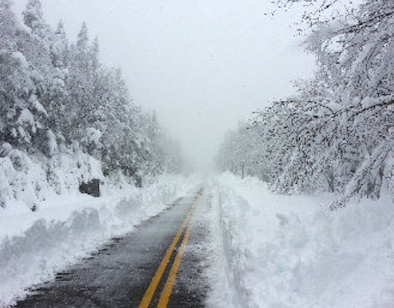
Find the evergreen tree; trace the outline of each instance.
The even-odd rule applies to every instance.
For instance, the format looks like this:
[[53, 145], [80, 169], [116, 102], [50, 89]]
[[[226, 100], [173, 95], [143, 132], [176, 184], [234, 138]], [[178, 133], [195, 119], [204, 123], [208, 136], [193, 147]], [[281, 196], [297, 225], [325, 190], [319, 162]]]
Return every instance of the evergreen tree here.
[[[120, 172], [135, 179], [136, 184], [141, 185], [144, 177], [159, 174], [168, 170], [174, 170], [179, 154], [175, 153], [176, 145], [169, 151], [171, 141], [160, 126], [155, 116], [151, 117], [134, 104], [129, 96], [125, 82], [119, 69], [107, 68], [99, 60], [99, 46], [97, 38], [90, 42], [86, 23], [82, 25], [75, 44], [69, 46], [62, 22], [58, 26], [55, 32], [45, 21], [40, 0], [29, 0], [23, 14], [23, 26], [17, 19], [11, 9], [10, 0], [0, 0], [0, 156], [11, 155], [16, 148], [15, 167], [21, 167], [21, 156], [26, 163], [29, 156], [42, 161], [47, 161], [46, 169], [47, 180], [61, 186], [60, 180], [53, 178], [53, 169], [57, 167], [56, 159], [58, 154], [86, 153], [102, 162], [105, 175]], [[77, 158], [74, 163], [81, 166]]]

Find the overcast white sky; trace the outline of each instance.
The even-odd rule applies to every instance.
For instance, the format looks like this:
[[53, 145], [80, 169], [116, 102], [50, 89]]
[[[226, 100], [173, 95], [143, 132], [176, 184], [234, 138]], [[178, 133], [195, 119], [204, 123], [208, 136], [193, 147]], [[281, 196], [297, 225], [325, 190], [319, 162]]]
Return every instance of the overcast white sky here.
[[[92, 38], [98, 35], [102, 59], [107, 65], [121, 67], [134, 101], [146, 110], [156, 110], [160, 121], [173, 137], [181, 142], [184, 152], [200, 165], [208, 164], [216, 152], [226, 131], [236, 128], [239, 121], [248, 117], [252, 111], [262, 106], [272, 99], [285, 97], [293, 94], [291, 80], [310, 76], [314, 65], [314, 59], [303, 52], [299, 37], [294, 37], [295, 31], [291, 27], [296, 18], [296, 13], [279, 13], [273, 18], [263, 14], [271, 11], [270, 1], [261, 0], [78, 0], [42, 0], [46, 21], [55, 26], [61, 18], [70, 39], [74, 40], [84, 20], [87, 24]], [[21, 12], [27, 0], [14, 0], [16, 12]]]

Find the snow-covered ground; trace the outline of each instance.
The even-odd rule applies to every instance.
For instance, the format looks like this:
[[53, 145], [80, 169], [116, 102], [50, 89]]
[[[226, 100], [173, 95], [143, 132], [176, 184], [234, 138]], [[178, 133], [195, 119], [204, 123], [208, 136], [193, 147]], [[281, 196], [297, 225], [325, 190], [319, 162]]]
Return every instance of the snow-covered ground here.
[[210, 307], [243, 308], [267, 307], [272, 308], [352, 308], [382, 308], [394, 307], [394, 208], [390, 200], [383, 200], [376, 202], [365, 200], [358, 205], [350, 204], [346, 208], [332, 212], [324, 209], [324, 204], [329, 203], [331, 197], [280, 196], [270, 193], [263, 183], [255, 178], [240, 179], [227, 173], [213, 179], [209, 189], [212, 195], [210, 219], [212, 228], [212, 241], [215, 254], [214, 263], [209, 273], [212, 289], [208, 302]]
[[[207, 181], [205, 192], [206, 200], [210, 205], [202, 215], [210, 224], [212, 263], [206, 270], [211, 286], [208, 301], [209, 307], [216, 308], [351, 308], [394, 308], [394, 209], [389, 199], [376, 202], [365, 200], [358, 205], [350, 204], [346, 208], [332, 212], [325, 209], [324, 205], [329, 204], [333, 197], [328, 195], [318, 197], [273, 195], [257, 178], [240, 179], [227, 173]], [[121, 187], [109, 183], [105, 184], [102, 197], [98, 198], [80, 194], [54, 195], [38, 205], [40, 209], [32, 213], [26, 206], [4, 209], [0, 216], [0, 307], [11, 304], [17, 297], [25, 296], [27, 287], [55, 278], [55, 273], [93, 252], [110, 238], [130, 232], [139, 223], [165, 209], [174, 199], [185, 195], [198, 184], [200, 179], [166, 175], [160, 177], [152, 184], [140, 189], [124, 183]]]
[[155, 215], [164, 209], [173, 201], [179, 197], [187, 195], [189, 190], [197, 185], [197, 179], [171, 175], [162, 175], [155, 182], [141, 189], [136, 188], [123, 181], [121, 186], [106, 183], [102, 191], [103, 197], [96, 198], [78, 193], [73, 194], [59, 195], [54, 194], [45, 201], [39, 204], [39, 210], [32, 212], [23, 204], [19, 207], [16, 203], [0, 211], [0, 307], [6, 306], [13, 303], [17, 297], [25, 296], [27, 287], [55, 278], [55, 273], [62, 270], [68, 265], [90, 254], [111, 237], [118, 236], [130, 231], [143, 220]]

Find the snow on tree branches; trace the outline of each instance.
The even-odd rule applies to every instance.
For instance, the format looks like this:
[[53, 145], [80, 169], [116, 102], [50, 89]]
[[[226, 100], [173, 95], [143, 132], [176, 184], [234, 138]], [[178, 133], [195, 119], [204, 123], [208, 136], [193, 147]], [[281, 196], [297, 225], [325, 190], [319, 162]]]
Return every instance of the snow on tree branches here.
[[[305, 0], [306, 1], [279, 1], [284, 4], [299, 2], [313, 5], [314, 10], [307, 15], [312, 31], [305, 42], [307, 50], [315, 55], [318, 69], [313, 79], [295, 83], [300, 93], [297, 101], [274, 102], [266, 110], [259, 111], [248, 126], [252, 127], [251, 131], [259, 134], [245, 137], [258, 141], [253, 143], [253, 149], [260, 153], [254, 157], [254, 162], [269, 167], [270, 183], [275, 190], [286, 193], [326, 191], [335, 192], [340, 196], [332, 208], [343, 206], [351, 199], [363, 197], [378, 198], [384, 193], [393, 193], [393, 183], [394, 159], [393, 155], [394, 89], [394, 2], [379, 0], [365, 0], [354, 10], [339, 10], [333, 19], [327, 20], [324, 15], [327, 9], [334, 13], [339, 1], [318, 1], [317, 5]], [[241, 151], [231, 164], [246, 157], [246, 151]], [[244, 127], [235, 133], [238, 137], [242, 136]], [[223, 146], [228, 148], [228, 140]], [[222, 165], [222, 169], [230, 169]]]
[[[45, 22], [40, 0], [29, 0], [23, 14], [23, 23], [19, 22], [12, 10], [10, 0], [0, 0], [0, 150], [0, 176], [2, 183], [9, 183], [8, 190], [12, 185], [9, 161], [18, 172], [19, 164], [26, 162], [26, 167], [31, 166], [30, 161], [37, 161], [50, 175], [56, 166], [51, 161], [56, 161], [62, 153], [74, 154], [81, 152], [87, 157], [93, 157], [102, 164], [102, 170], [105, 175], [120, 172], [140, 183], [142, 177], [179, 169], [180, 157], [175, 146], [157, 122], [156, 118], [146, 114], [131, 101], [120, 70], [106, 67], [99, 61], [99, 45], [97, 39], [91, 40], [87, 26], [83, 24], [75, 44], [69, 44], [62, 23], [54, 30]], [[0, 197], [4, 199], [7, 193], [2, 190]], [[61, 179], [52, 180], [60, 185]], [[0, 204], [4, 205], [5, 201], [0, 199]], [[75, 160], [76, 167], [81, 163]]]

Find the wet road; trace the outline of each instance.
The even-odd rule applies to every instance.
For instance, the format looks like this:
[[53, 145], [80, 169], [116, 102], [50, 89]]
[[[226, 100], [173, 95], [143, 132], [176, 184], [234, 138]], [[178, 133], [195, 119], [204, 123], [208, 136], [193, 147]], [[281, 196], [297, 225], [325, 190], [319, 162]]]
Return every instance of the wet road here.
[[16, 307], [35, 307], [39, 308], [52, 307], [139, 307], [167, 307], [192, 308], [203, 307], [207, 291], [207, 286], [203, 276], [205, 260], [203, 250], [193, 248], [202, 247], [206, 233], [204, 226], [194, 222], [198, 217], [199, 207], [203, 206], [203, 194], [202, 190], [193, 195], [176, 201], [171, 208], [142, 224], [134, 231], [122, 238], [114, 238], [94, 255], [71, 267], [66, 271], [57, 275], [55, 281], [36, 287], [31, 294], [24, 301], [18, 302]]

